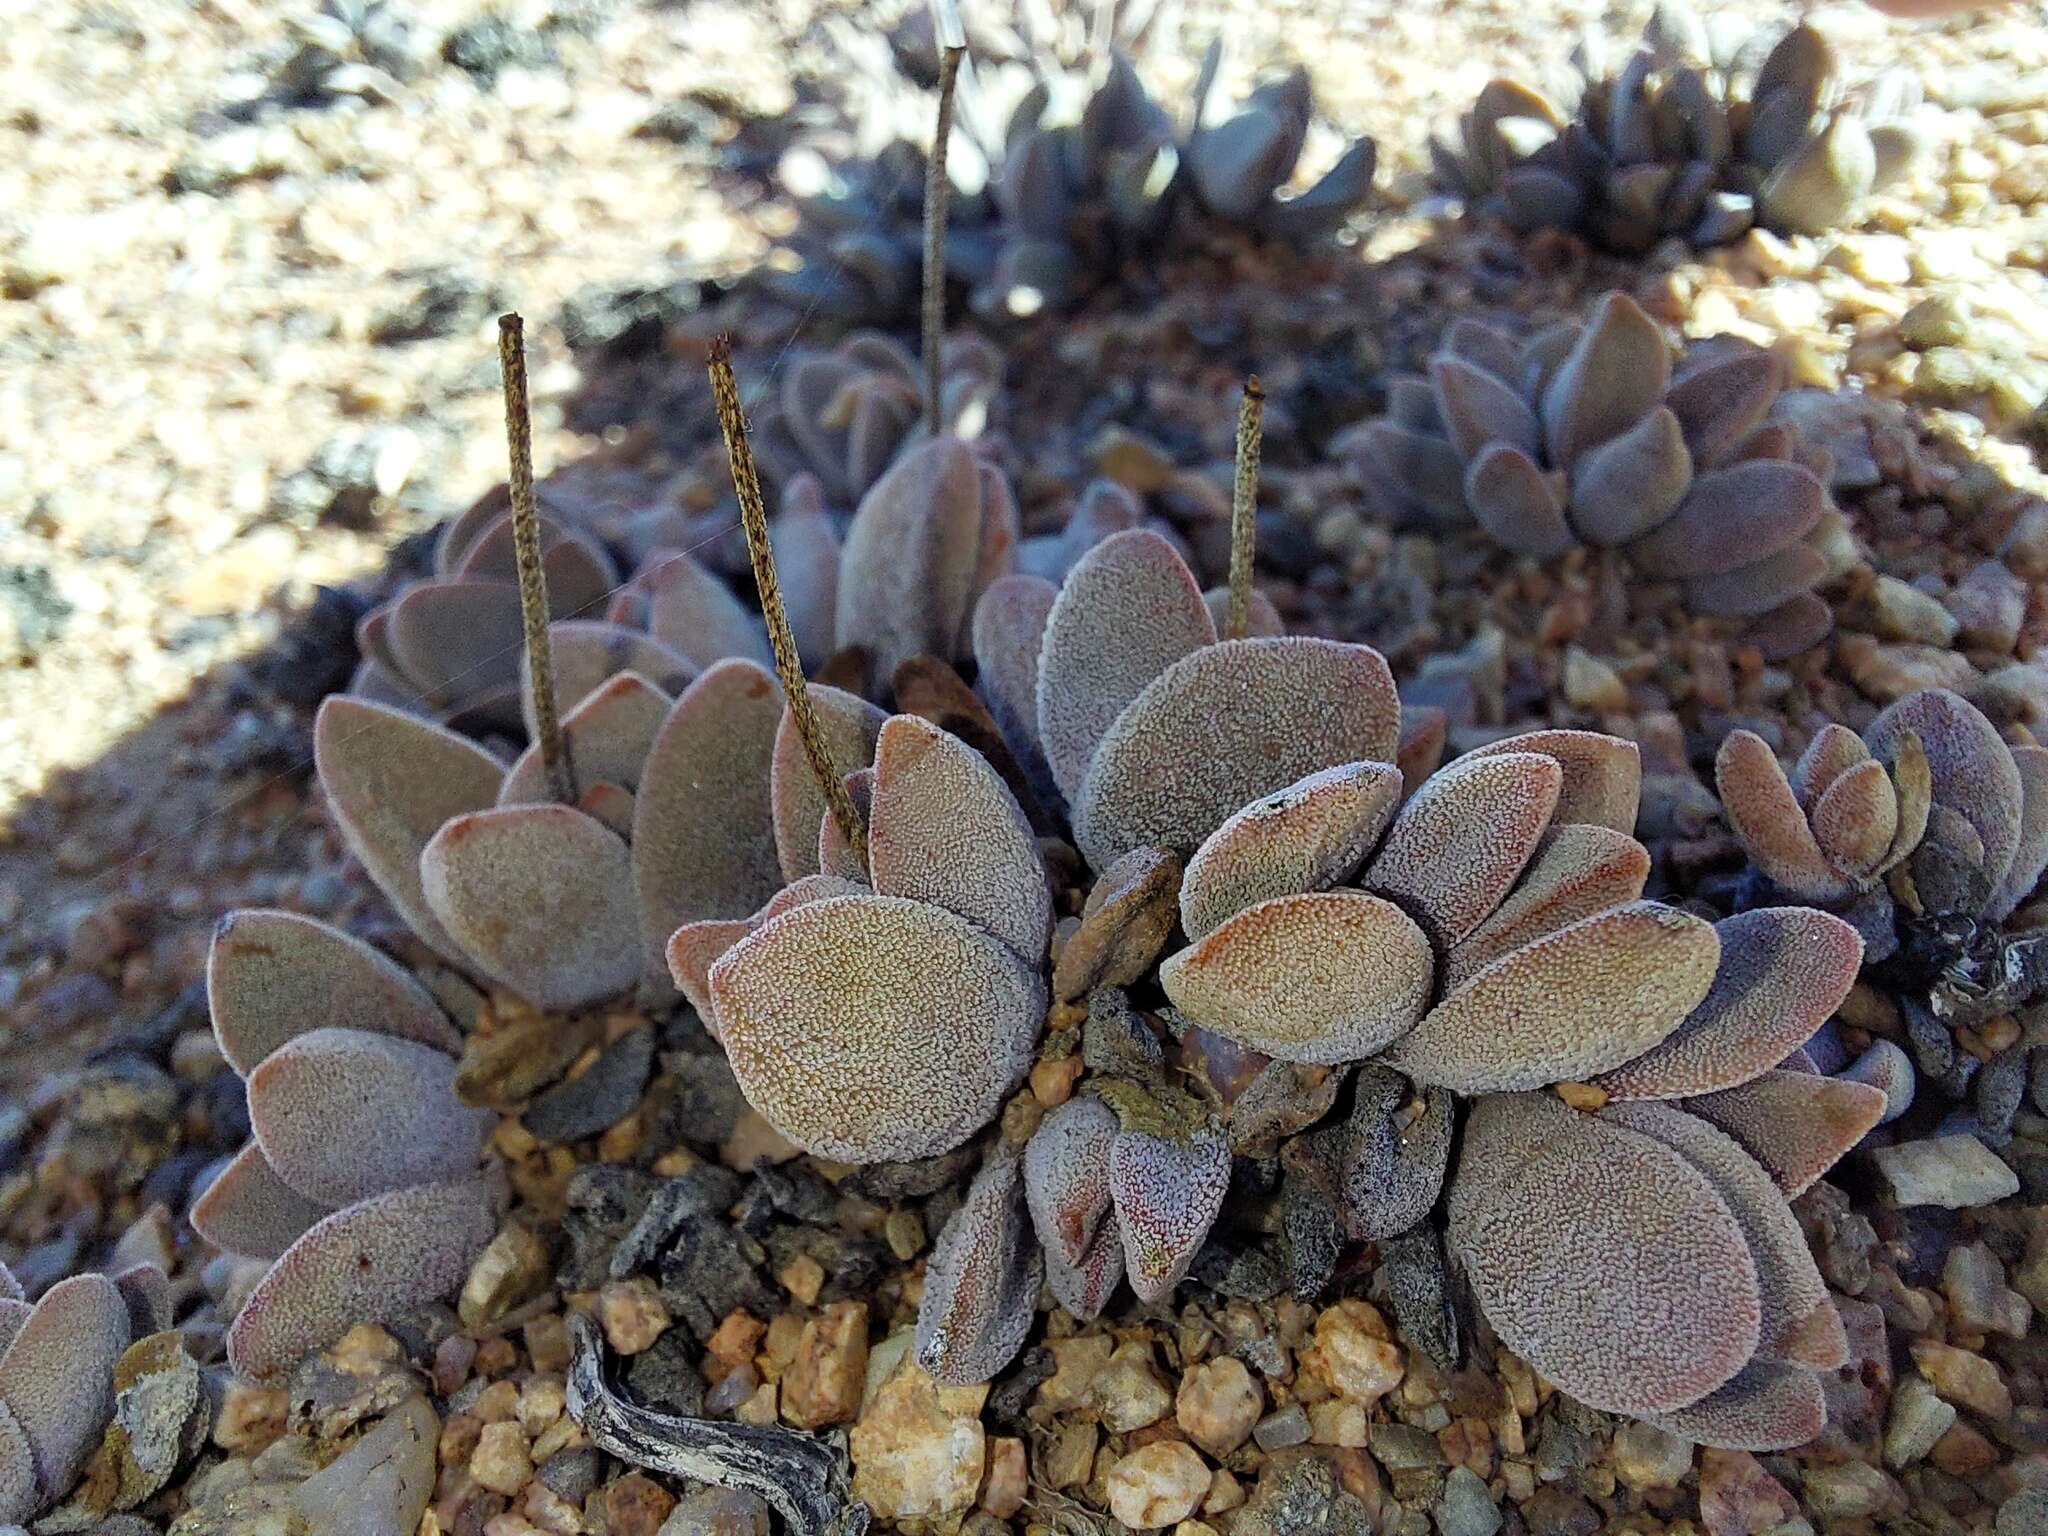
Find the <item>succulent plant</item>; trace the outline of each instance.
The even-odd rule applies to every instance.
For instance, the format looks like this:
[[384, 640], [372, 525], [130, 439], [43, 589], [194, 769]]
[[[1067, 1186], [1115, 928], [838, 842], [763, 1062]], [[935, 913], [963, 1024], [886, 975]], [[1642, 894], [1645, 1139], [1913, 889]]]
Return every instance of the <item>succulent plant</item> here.
[[161, 1271], [144, 1264], [111, 1277], [87, 1272], [58, 1281], [31, 1306], [14, 1274], [0, 1264], [0, 1522], [24, 1523], [66, 1494], [98, 1445], [115, 1407], [114, 1366], [130, 1343], [171, 1326], [171, 1294]]
[[1757, 224], [1781, 233], [1815, 234], [1854, 221], [1867, 196], [1901, 180], [1919, 155], [1924, 135], [1913, 120], [1922, 102], [1918, 78], [1907, 70], [1890, 71], [1849, 91], [1839, 82], [1833, 49], [1813, 27], [1799, 22], [1768, 48], [1735, 17], [1699, 16], [1681, 0], [1662, 0], [1640, 45], [1621, 51], [1589, 37], [1574, 54], [1575, 72], [1540, 90], [1505, 77], [1488, 83], [1451, 138], [1432, 142], [1437, 178], [1442, 187], [1527, 229], [1576, 230], [1621, 253], [1641, 253], [1666, 236], [1708, 247], [1735, 239]]
[[1355, 455], [1366, 487], [1396, 517], [1447, 530], [1473, 521], [1515, 554], [1550, 559], [1579, 544], [1619, 552], [1642, 578], [1678, 581], [1693, 612], [1750, 621], [1752, 637], [1773, 657], [1817, 643], [1832, 625], [1830, 610], [1811, 590], [1840, 571], [1848, 535], [1828, 496], [1828, 456], [1804, 449], [1792, 428], [1768, 419], [1784, 382], [1773, 354], [1726, 337], [1692, 344], [1675, 362], [1659, 325], [1618, 291], [1601, 298], [1585, 325], [1561, 324], [1520, 343], [1475, 320], [1456, 321], [1430, 365], [1430, 378], [1396, 381], [1389, 415], [1352, 431], [1341, 446]]

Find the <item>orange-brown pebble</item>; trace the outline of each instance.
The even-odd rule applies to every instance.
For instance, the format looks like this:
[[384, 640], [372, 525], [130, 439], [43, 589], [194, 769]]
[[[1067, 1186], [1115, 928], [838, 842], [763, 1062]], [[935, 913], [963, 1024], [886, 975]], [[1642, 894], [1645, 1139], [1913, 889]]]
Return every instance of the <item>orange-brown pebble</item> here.
[[1168, 1440], [1146, 1445], [1117, 1460], [1105, 1480], [1111, 1514], [1126, 1526], [1141, 1530], [1176, 1524], [1193, 1513], [1209, 1489], [1211, 1471], [1199, 1453], [1185, 1442]]
[[1013, 1437], [996, 1437], [987, 1441], [986, 1468], [978, 1506], [995, 1519], [1007, 1520], [1021, 1508], [1028, 1493], [1028, 1469], [1023, 1441]]
[[549, 1313], [525, 1323], [522, 1332], [528, 1355], [536, 1371], [565, 1372], [571, 1360], [571, 1341], [566, 1321], [560, 1313]]
[[723, 1319], [707, 1344], [706, 1377], [714, 1385], [737, 1367], [750, 1364], [766, 1332], [766, 1324], [743, 1310], [736, 1309]]
[[1242, 1507], [1246, 1497], [1242, 1484], [1227, 1468], [1218, 1468], [1212, 1476], [1209, 1488], [1202, 1502], [1201, 1511], [1207, 1515], [1219, 1515]]
[[644, 1276], [606, 1284], [600, 1293], [599, 1314], [607, 1339], [613, 1350], [622, 1355], [638, 1354], [651, 1347], [671, 1325], [671, 1317], [654, 1283]]
[[1571, 1107], [1582, 1112], [1590, 1113], [1605, 1107], [1609, 1096], [1605, 1090], [1595, 1085], [1576, 1082], [1561, 1082], [1554, 1085], [1554, 1090], [1559, 1098]]
[[473, 1402], [470, 1412], [483, 1424], [494, 1424], [511, 1420], [516, 1414], [519, 1396], [518, 1385], [509, 1379], [493, 1383], [482, 1391]]
[[659, 1529], [675, 1506], [677, 1500], [657, 1483], [643, 1475], [633, 1472], [610, 1484], [604, 1491], [605, 1530], [608, 1536], [658, 1536]]
[[484, 1427], [483, 1421], [471, 1414], [456, 1414], [449, 1417], [442, 1424], [437, 1447], [439, 1460], [444, 1467], [466, 1467], [477, 1445]]
[[1261, 1414], [1264, 1400], [1259, 1385], [1242, 1362], [1233, 1356], [1224, 1356], [1201, 1363], [1183, 1374], [1175, 1399], [1175, 1416], [1182, 1431], [1202, 1449], [1219, 1458], [1229, 1455], [1248, 1439]]
[[520, 1492], [533, 1474], [526, 1436], [515, 1421], [484, 1424], [468, 1463], [471, 1476], [486, 1489], [510, 1497]]
[[1315, 1319], [1314, 1344], [1302, 1353], [1302, 1365], [1340, 1396], [1367, 1407], [1400, 1384], [1404, 1371], [1404, 1356], [1399, 1347], [1391, 1342], [1390, 1331], [1382, 1315], [1368, 1303], [1356, 1298], [1344, 1298]]
[[275, 1441], [284, 1431], [287, 1413], [287, 1394], [282, 1390], [262, 1389], [239, 1382], [230, 1382], [212, 1432], [213, 1443], [224, 1450], [254, 1454]]
[[807, 1254], [799, 1254], [783, 1267], [778, 1276], [779, 1281], [795, 1300], [805, 1306], [815, 1305], [825, 1278], [824, 1269], [816, 1259]]
[[515, 1368], [519, 1358], [518, 1349], [509, 1337], [500, 1336], [485, 1341], [480, 1345], [475, 1364], [477, 1372], [482, 1375], [492, 1376], [501, 1375]]
[[1056, 1107], [1070, 1099], [1085, 1065], [1079, 1052], [1054, 1060], [1041, 1060], [1032, 1067], [1030, 1074], [1030, 1088], [1034, 1097], [1047, 1109]]
[[865, 1303], [844, 1301], [830, 1304], [819, 1317], [805, 1323], [795, 1357], [783, 1379], [782, 1412], [787, 1423], [809, 1430], [854, 1420], [860, 1408], [868, 1361], [868, 1310]]

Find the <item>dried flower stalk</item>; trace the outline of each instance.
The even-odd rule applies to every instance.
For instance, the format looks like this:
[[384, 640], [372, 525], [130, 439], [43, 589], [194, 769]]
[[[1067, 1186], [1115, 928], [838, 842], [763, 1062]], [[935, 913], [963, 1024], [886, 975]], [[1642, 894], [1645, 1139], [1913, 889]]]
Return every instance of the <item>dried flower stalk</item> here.
[[577, 792], [569, 745], [561, 729], [553, 677], [548, 624], [548, 604], [539, 543], [537, 504], [534, 491], [531, 416], [523, 346], [523, 319], [516, 313], [501, 315], [499, 344], [505, 401], [516, 568], [538, 739], [550, 786], [558, 802], [575, 804]]
[[1252, 374], [1245, 382], [1236, 437], [1232, 524], [1232, 548], [1224, 639], [1244, 639], [1248, 629], [1255, 540], [1255, 518], [1265, 394], [1257, 376]]

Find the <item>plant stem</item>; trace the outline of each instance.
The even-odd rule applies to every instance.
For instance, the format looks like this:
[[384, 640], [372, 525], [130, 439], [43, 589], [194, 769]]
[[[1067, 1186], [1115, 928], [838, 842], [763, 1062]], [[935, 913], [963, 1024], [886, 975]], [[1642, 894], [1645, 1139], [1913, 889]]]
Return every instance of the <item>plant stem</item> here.
[[839, 771], [834, 767], [811, 701], [777, 577], [763, 498], [747, 435], [746, 421], [732, 367], [730, 336], [720, 335], [711, 342], [709, 371], [716, 413], [724, 436], [762, 611], [790, 713], [812, 770], [840, 832], [865, 864], [866, 828]]
[[533, 475], [531, 418], [523, 343], [523, 320], [516, 312], [499, 317], [499, 339], [510, 469], [509, 485], [522, 622], [538, 741], [549, 784], [558, 802], [575, 804], [577, 792], [569, 744], [561, 730], [552, 670], [546, 585], [539, 544], [538, 514]]
[[1257, 489], [1261, 447], [1264, 392], [1256, 374], [1245, 382], [1236, 437], [1232, 519], [1232, 548], [1224, 639], [1244, 638], [1249, 625], [1249, 600], [1252, 589]]
[[934, 141], [927, 165], [923, 237], [922, 341], [924, 372], [924, 417], [928, 436], [936, 436], [941, 429], [941, 353], [943, 337], [945, 290], [945, 242], [950, 185], [946, 170], [958, 72], [965, 45], [942, 41], [939, 78], [939, 93]]

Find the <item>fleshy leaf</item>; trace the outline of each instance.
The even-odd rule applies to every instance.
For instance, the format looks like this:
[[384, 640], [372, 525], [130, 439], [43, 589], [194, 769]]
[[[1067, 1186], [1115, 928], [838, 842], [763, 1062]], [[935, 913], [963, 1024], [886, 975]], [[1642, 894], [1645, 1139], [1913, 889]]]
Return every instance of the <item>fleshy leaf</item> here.
[[1326, 890], [1349, 879], [1372, 849], [1394, 813], [1402, 788], [1401, 770], [1387, 763], [1357, 762], [1321, 770], [1236, 812], [1202, 843], [1188, 863], [1178, 896], [1183, 925], [1190, 939], [1200, 940], [1234, 915], [1267, 898]]
[[2003, 888], [1988, 914], [1997, 919], [2008, 915], [2030, 896], [2048, 865], [2048, 751], [2038, 747], [2011, 748], [2011, 754], [2022, 783], [2022, 810], [2019, 836]]
[[1359, 882], [1363, 888], [1391, 898], [1419, 922], [1435, 944], [1445, 949], [1463, 939], [1502, 902], [1535, 852], [1549, 824], [1563, 782], [1562, 767], [1551, 757], [1533, 753], [1508, 753], [1469, 758], [1445, 768], [1428, 780], [1403, 808]]
[[405, 1186], [471, 1176], [496, 1117], [492, 1110], [466, 1107], [454, 1098], [455, 1059], [425, 1046], [352, 1030], [327, 1028], [300, 1035], [267, 1056], [248, 1079], [249, 1117], [265, 1161], [285, 1184], [330, 1209]]
[[935, 1241], [926, 1272], [913, 1346], [915, 1361], [939, 1383], [962, 1385], [987, 1381], [1011, 1362], [1032, 1326], [1042, 1271], [1040, 1251], [1027, 1228], [1019, 1152], [1001, 1145], [992, 1153]]
[[977, 667], [977, 687], [1010, 748], [1043, 802], [1057, 799], [1057, 787], [1038, 737], [1037, 716], [1038, 667], [1045, 629], [1058, 590], [1051, 582], [1027, 575], [1011, 575], [994, 581], [976, 605], [972, 628], [972, 648]]
[[1027, 1205], [1038, 1237], [1049, 1253], [1070, 1266], [1081, 1265], [1111, 1206], [1109, 1167], [1111, 1146], [1120, 1130], [1116, 1115], [1099, 1100], [1081, 1095], [1050, 1110], [1027, 1143], [1023, 1159], [1023, 1176]]
[[1686, 600], [1697, 613], [1718, 617], [1751, 618], [1763, 616], [1821, 583], [1830, 574], [1826, 557], [1810, 544], [1800, 543], [1758, 560], [1711, 575], [1693, 578], [1686, 587]]
[[1447, 741], [1448, 717], [1443, 709], [1433, 706], [1418, 706], [1402, 704], [1400, 719], [1400, 735], [1395, 761], [1401, 773], [1403, 798], [1413, 794], [1441, 765]]
[[1058, 1303], [1079, 1321], [1091, 1321], [1102, 1312], [1125, 1273], [1124, 1254], [1121, 1236], [1114, 1223], [1103, 1222], [1078, 1265], [1069, 1265], [1055, 1250], [1044, 1249], [1046, 1282]]
[[1482, 1097], [1469, 1114], [1449, 1203], [1448, 1240], [1489, 1322], [1505, 1344], [1561, 1390], [1598, 1409], [1638, 1415], [1681, 1408], [1723, 1385], [1751, 1358], [1759, 1336], [1761, 1307], [1757, 1276], [1741, 1228], [1708, 1181], [1685, 1158], [1645, 1136], [1576, 1112], [1547, 1094]]
[[1876, 1088], [1885, 1095], [1886, 1107], [1878, 1123], [1885, 1124], [1897, 1120], [1912, 1104], [1917, 1088], [1917, 1074], [1911, 1056], [1894, 1041], [1878, 1038], [1839, 1074], [1842, 1078]]
[[34, 1450], [17, 1418], [4, 1401], [0, 1401], [0, 1521], [20, 1522], [30, 1519], [44, 1504], [36, 1468]]
[[1884, 710], [1864, 732], [1864, 740], [1876, 756], [1888, 760], [1896, 754], [1905, 732], [1917, 734], [1928, 763], [1933, 805], [1953, 810], [1970, 824], [1984, 844], [1986, 875], [1996, 890], [2009, 874], [2020, 839], [2024, 807], [2024, 786], [2012, 755], [1986, 717], [1956, 694], [1946, 689], [1926, 689], [1907, 695]]
[[1490, 443], [1502, 442], [1533, 458], [1541, 452], [1541, 427], [1536, 414], [1518, 392], [1497, 374], [1453, 354], [1440, 354], [1431, 360], [1429, 369], [1439, 416], [1461, 458], [1473, 459]]
[[[642, 631], [599, 620], [557, 621], [549, 626], [551, 658], [559, 713], [572, 710], [607, 680], [625, 671], [636, 672], [673, 698], [698, 676], [698, 666]], [[528, 737], [537, 737], [526, 658], [521, 651], [519, 684], [520, 704]]]
[[1647, 1416], [1650, 1423], [1687, 1441], [1726, 1449], [1762, 1453], [1792, 1449], [1817, 1438], [1826, 1424], [1827, 1404], [1819, 1376], [1810, 1369], [1760, 1359], [1751, 1362], [1729, 1382], [1697, 1402], [1669, 1412]]
[[1160, 981], [1175, 1006], [1205, 1028], [1270, 1056], [1298, 1062], [1336, 1063], [1368, 1056], [1412, 1027], [1429, 1001], [1433, 956], [1426, 936], [1397, 905], [1353, 889], [1269, 898], [1238, 913], [1193, 946], [1174, 955], [1160, 966]]
[[0, 1400], [10, 1411], [32, 1448], [37, 1480], [52, 1495], [69, 1489], [98, 1441], [113, 1409], [112, 1367], [130, 1342], [128, 1309], [114, 1283], [101, 1274], [80, 1274], [59, 1281], [45, 1293], [0, 1360]]
[[331, 1026], [407, 1039], [455, 1055], [463, 1041], [433, 998], [411, 974], [366, 943], [314, 919], [281, 910], [248, 909], [231, 912], [217, 923], [208, 956], [207, 989], [215, 1036], [225, 1059], [245, 1077], [273, 1050], [309, 1030]]
[[937, 1155], [958, 1145], [989, 1120], [1028, 1068], [1047, 1002], [1044, 981], [1001, 944], [954, 914], [929, 905], [878, 896], [844, 896], [806, 904], [782, 915], [733, 947], [710, 968], [710, 985], [724, 1045], [747, 1100], [784, 1135], [817, 1155], [848, 1161], [898, 1160]]
[[1215, 630], [1195, 579], [1169, 543], [1157, 533], [1141, 529], [1114, 535], [1094, 547], [1075, 565], [1048, 613], [1038, 665], [1035, 713], [1038, 738], [1055, 779], [1068, 802], [1075, 804], [1098, 750], [1120, 715], [1169, 667], [1216, 640]]
[[1641, 1133], [1680, 1154], [1714, 1186], [1743, 1232], [1757, 1275], [1762, 1310], [1757, 1351], [1760, 1358], [1831, 1370], [1846, 1362], [1849, 1349], [1842, 1323], [1795, 1218], [1772, 1177], [1731, 1138], [1697, 1117], [1665, 1104], [1609, 1104], [1600, 1118]]
[[523, 637], [518, 588], [507, 581], [457, 580], [419, 583], [404, 592], [392, 603], [386, 630], [387, 642], [405, 677], [443, 708], [516, 681]]
[[1828, 721], [1816, 731], [1789, 776], [1789, 782], [1799, 805], [1810, 812], [1819, 799], [1843, 773], [1873, 759], [1869, 750], [1855, 733], [1844, 726]]
[[758, 921], [750, 919], [705, 919], [683, 924], [674, 931], [665, 948], [665, 958], [672, 980], [715, 1039], [719, 1032], [709, 986], [709, 968], [732, 946], [760, 926]]
[[1454, 1126], [1454, 1097], [1441, 1089], [1426, 1092], [1422, 1114], [1403, 1126], [1395, 1118], [1417, 1094], [1398, 1073], [1371, 1061], [1359, 1067], [1342, 1176], [1347, 1233], [1355, 1240], [1376, 1242], [1399, 1235], [1424, 1219], [1437, 1202], [1445, 1179]]
[[[804, 876], [803, 880], [832, 878], [866, 887], [870, 875], [863, 849], [857, 849], [829, 810], [821, 816], [818, 841], [819, 876]], [[846, 775], [843, 782], [864, 827], [871, 824], [875, 768], [867, 767]]]
[[240, 1375], [259, 1384], [279, 1381], [308, 1354], [333, 1342], [357, 1323], [401, 1317], [458, 1289], [495, 1229], [490, 1189], [479, 1181], [420, 1186], [373, 1197], [324, 1218], [295, 1243], [255, 1287], [228, 1333], [229, 1362]]
[[1670, 379], [1670, 354], [1661, 329], [1631, 298], [1612, 291], [1601, 299], [1572, 349], [1550, 380], [1544, 393], [1542, 414], [1552, 463], [1568, 467], [1585, 451], [1627, 430], [1658, 404]]
[[[1271, 599], [1262, 591], [1255, 588], [1248, 593], [1245, 638], [1277, 637], [1286, 634], [1286, 624]], [[1203, 593], [1204, 602], [1219, 636], [1228, 622], [1229, 591], [1227, 587], [1213, 587]]]
[[1354, 761], [1391, 761], [1398, 740], [1399, 712], [1390, 671], [1379, 653], [1365, 647], [1303, 636], [1217, 643], [1188, 655], [1154, 679], [1117, 719], [1096, 755], [1075, 807], [1075, 837], [1093, 868], [1102, 869], [1133, 847], [1154, 843], [1186, 856], [1237, 809], [1323, 768]]
[[806, 670], [820, 667], [835, 648], [837, 589], [841, 552], [839, 535], [824, 505], [822, 489], [814, 475], [798, 474], [785, 485], [777, 518], [770, 528], [771, 547], [793, 634]]
[[12, 1297], [0, 1297], [0, 1355], [4, 1355], [5, 1351], [33, 1313], [33, 1307], [24, 1300]]
[[1579, 535], [1590, 543], [1604, 547], [1620, 546], [1660, 526], [1678, 509], [1693, 481], [1693, 465], [1676, 418], [1669, 410], [1659, 406], [1632, 427], [1587, 452], [1573, 469], [1570, 488], [1571, 520]]
[[1466, 752], [1459, 761], [1506, 753], [1540, 753], [1557, 761], [1564, 775], [1551, 825], [1558, 827], [1576, 824], [1599, 826], [1632, 836], [1639, 806], [1641, 783], [1640, 749], [1634, 742], [1600, 732], [1569, 729], [1542, 729], [1503, 738]]
[[1652, 864], [1648, 851], [1633, 838], [1599, 825], [1574, 823], [1554, 826], [1510, 895], [1446, 957], [1440, 984], [1447, 992], [1509, 952], [1586, 917], [1640, 899]]
[[1783, 365], [1775, 354], [1760, 347], [1743, 349], [1688, 370], [1675, 379], [1665, 396], [1665, 403], [1683, 429], [1684, 441], [1693, 461], [1708, 469], [1720, 463], [1761, 424], [1783, 386]]
[[1830, 869], [1778, 760], [1765, 740], [1748, 730], [1736, 730], [1723, 741], [1715, 761], [1716, 783], [1726, 816], [1752, 861], [1767, 878], [1791, 893], [1815, 900], [1835, 900], [1849, 893], [1848, 883]]
[[1475, 519], [1501, 546], [1517, 554], [1545, 560], [1561, 555], [1576, 542], [1565, 516], [1562, 491], [1557, 479], [1545, 472], [1531, 456], [1507, 444], [1489, 445], [1467, 468], [1463, 481], [1464, 497]]
[[1818, 525], [1828, 498], [1820, 480], [1800, 465], [1766, 459], [1737, 463], [1699, 475], [1671, 519], [1628, 546], [1629, 559], [1640, 571], [1657, 578], [1703, 577], [1775, 555], [1797, 544]]
[[1726, 1131], [1772, 1174], [1789, 1199], [1802, 1194], [1882, 1119], [1887, 1107], [1885, 1093], [1862, 1083], [1776, 1069], [1740, 1086], [1683, 1101], [1683, 1107]]
[[253, 1258], [275, 1259], [331, 1209], [297, 1191], [280, 1178], [265, 1157], [258, 1142], [252, 1139], [216, 1177], [193, 1207], [189, 1216], [194, 1230], [221, 1250]]
[[343, 696], [329, 696], [315, 717], [314, 754], [318, 776], [347, 846], [406, 922], [437, 951], [457, 959], [463, 952], [431, 912], [420, 883], [419, 859], [430, 839], [452, 817], [493, 805], [505, 773], [498, 761], [465, 738], [402, 711]]
[[1231, 1160], [1227, 1142], [1206, 1126], [1184, 1140], [1170, 1140], [1144, 1131], [1126, 1130], [1118, 1135], [1111, 1149], [1110, 1184], [1129, 1280], [1140, 1301], [1153, 1301], [1167, 1294], [1182, 1278], [1218, 1214], [1229, 1185]]
[[1051, 929], [1051, 896], [1036, 838], [1016, 799], [986, 760], [953, 736], [917, 716], [899, 715], [887, 719], [877, 737], [868, 854], [874, 888], [878, 894], [929, 902], [967, 919], [1006, 943], [1026, 965], [1036, 966], [1044, 957]]
[[[587, 791], [603, 782], [636, 791], [652, 744], [671, 706], [671, 699], [638, 673], [623, 672], [606, 681], [564, 716], [561, 722], [578, 788]], [[501, 805], [548, 802], [554, 799], [540, 747], [537, 743], [526, 750], [507, 773], [497, 801]]]
[[1864, 946], [1856, 928], [1838, 918], [1808, 907], [1773, 907], [1741, 912], [1714, 925], [1721, 942], [1721, 958], [1711, 991], [1670, 1036], [1642, 1056], [1598, 1079], [1596, 1084], [1616, 1099], [1673, 1099], [1734, 1087], [1758, 1077], [1811, 1037], [1845, 999], [1860, 970]]
[[1851, 882], [1865, 882], [1879, 869], [1894, 840], [1898, 825], [1898, 800], [1883, 764], [1868, 760], [1842, 771], [1812, 806], [1809, 822], [1816, 842], [1830, 866]]
[[1721, 947], [1711, 924], [1655, 902], [1636, 902], [1582, 920], [1501, 957], [1453, 990], [1409, 1033], [1383, 1053], [1388, 1063], [1418, 1080], [1469, 1094], [1517, 1091], [1560, 1081], [1581, 1081], [1632, 1059], [1668, 1036], [1710, 990]]
[[737, 659], [716, 664], [689, 686], [670, 711], [648, 752], [635, 803], [632, 838], [635, 893], [649, 970], [657, 974], [670, 936], [686, 924], [716, 919], [738, 920], [757, 910], [782, 883], [766, 789], [784, 702], [774, 679], [760, 666]]
[[736, 657], [767, 666], [772, 660], [760, 619], [734, 592], [687, 553], [676, 553], [643, 567], [633, 581], [648, 596], [648, 632], [653, 638], [703, 669], [722, 659]]
[[596, 820], [564, 805], [542, 804], [499, 808], [458, 817], [441, 828], [420, 857], [423, 888], [434, 915], [482, 971], [543, 1009], [569, 1011], [630, 989], [642, 970], [642, 946], [637, 927], [631, 862], [625, 843]]
[[[784, 707], [774, 738], [769, 779], [770, 802], [776, 853], [784, 880], [791, 881], [820, 872], [817, 834], [821, 817], [827, 813], [827, 805], [792, 717]], [[844, 775], [871, 764], [876, 742], [887, 713], [859, 697], [828, 685], [808, 684], [812, 708], [831, 762]]]

